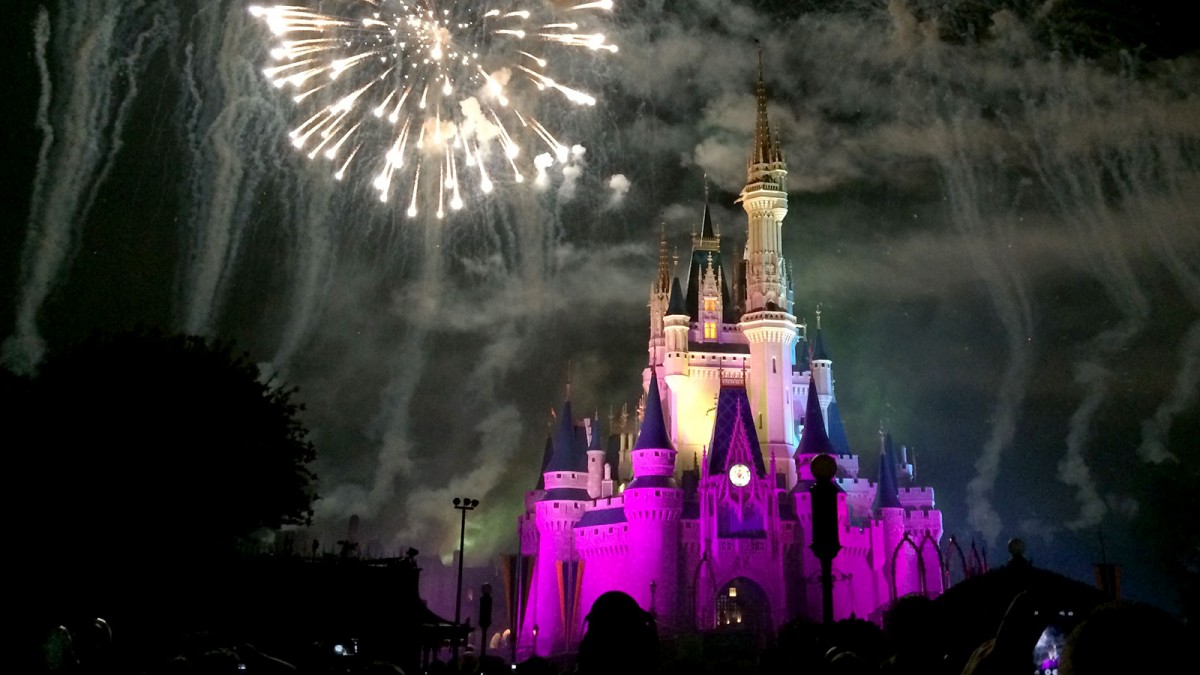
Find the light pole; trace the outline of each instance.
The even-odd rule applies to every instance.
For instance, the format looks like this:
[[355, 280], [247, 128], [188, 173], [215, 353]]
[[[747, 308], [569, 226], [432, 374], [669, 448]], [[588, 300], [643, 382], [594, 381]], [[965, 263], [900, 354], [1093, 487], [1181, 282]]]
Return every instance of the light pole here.
[[[461, 622], [461, 607], [465, 536], [465, 520], [467, 511], [474, 510], [480, 502], [476, 499], [466, 498], [453, 498], [453, 507], [461, 512], [459, 560], [457, 582], [457, 587], [455, 613], [455, 623], [457, 627]], [[454, 661], [457, 665], [459, 654], [459, 641], [456, 637], [453, 643], [452, 653]]]

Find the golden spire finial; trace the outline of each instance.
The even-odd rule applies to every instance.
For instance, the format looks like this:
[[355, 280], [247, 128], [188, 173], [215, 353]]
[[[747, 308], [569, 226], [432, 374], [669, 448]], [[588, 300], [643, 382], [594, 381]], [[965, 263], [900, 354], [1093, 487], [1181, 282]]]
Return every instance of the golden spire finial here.
[[819, 302], [816, 309], [816, 326], [819, 331], [821, 328], [821, 306]]

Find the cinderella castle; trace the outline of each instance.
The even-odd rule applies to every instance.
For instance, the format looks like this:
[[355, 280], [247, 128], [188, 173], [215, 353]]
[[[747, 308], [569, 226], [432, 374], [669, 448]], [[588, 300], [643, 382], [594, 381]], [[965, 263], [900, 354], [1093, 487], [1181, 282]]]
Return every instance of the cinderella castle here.
[[833, 561], [835, 617], [877, 618], [891, 601], [908, 593], [939, 594], [944, 585], [938, 550], [943, 531], [932, 488], [916, 486], [907, 450], [894, 451], [889, 435], [881, 431], [876, 480], [860, 477], [860, 458], [850, 450], [838, 409], [831, 359], [823, 340], [818, 310], [815, 331], [796, 321], [790, 268], [783, 254], [783, 223], [788, 210], [786, 162], [768, 123], [766, 90], [760, 69], [755, 136], [739, 201], [747, 214], [745, 251], [729, 274], [707, 204], [693, 246], [685, 284], [671, 273], [664, 237], [649, 300], [648, 366], [642, 373], [643, 399], [636, 424], [626, 414], [604, 434], [598, 419], [574, 417], [569, 399], [557, 413], [536, 489], [526, 494], [525, 513], [518, 518], [522, 568], [517, 589], [518, 655], [552, 655], [575, 651], [584, 631], [586, 614], [598, 596], [613, 589], [627, 593], [655, 617], [662, 635], [715, 630], [773, 631], [794, 618], [822, 619], [820, 564], [811, 549], [813, 458], [825, 453], [836, 459], [840, 552]]

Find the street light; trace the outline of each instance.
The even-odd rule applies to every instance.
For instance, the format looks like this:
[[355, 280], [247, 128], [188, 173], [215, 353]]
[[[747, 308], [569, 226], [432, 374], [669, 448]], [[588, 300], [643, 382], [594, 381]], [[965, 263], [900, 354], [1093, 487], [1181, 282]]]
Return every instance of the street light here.
[[[455, 623], [457, 627], [461, 622], [461, 606], [465, 537], [465, 520], [467, 511], [474, 510], [480, 502], [476, 499], [466, 498], [453, 498], [453, 507], [461, 512], [459, 560], [458, 571], [455, 616]], [[456, 664], [459, 656], [459, 640], [455, 639], [453, 643], [453, 658]]]

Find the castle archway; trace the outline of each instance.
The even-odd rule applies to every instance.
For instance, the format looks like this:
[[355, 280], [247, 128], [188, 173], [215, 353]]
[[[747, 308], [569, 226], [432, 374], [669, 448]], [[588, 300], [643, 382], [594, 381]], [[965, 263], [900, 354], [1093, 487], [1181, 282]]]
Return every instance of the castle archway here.
[[737, 577], [720, 588], [715, 599], [716, 630], [745, 631], [763, 635], [771, 629], [770, 601], [767, 595], [757, 583], [745, 577]]

